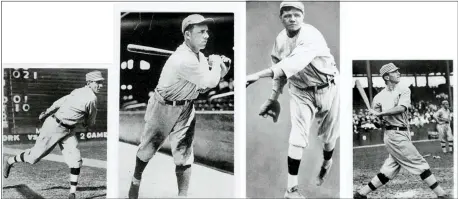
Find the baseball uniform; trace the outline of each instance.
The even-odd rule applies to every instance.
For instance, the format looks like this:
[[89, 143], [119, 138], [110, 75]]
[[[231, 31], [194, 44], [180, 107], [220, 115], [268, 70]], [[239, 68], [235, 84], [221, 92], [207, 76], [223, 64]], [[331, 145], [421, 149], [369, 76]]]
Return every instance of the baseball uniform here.
[[451, 117], [452, 115], [449, 109], [441, 108], [434, 114], [434, 118], [437, 118], [437, 123], [436, 127], [439, 134], [439, 138], [441, 143], [441, 145], [443, 152], [446, 152], [446, 147], [448, 141], [449, 144], [449, 148], [451, 152], [453, 148], [453, 138], [452, 131], [450, 125]]
[[97, 112], [97, 97], [89, 87], [84, 87], [72, 91], [69, 95], [65, 96], [54, 102], [52, 106], [44, 112], [48, 115], [54, 113], [53, 115], [47, 118], [43, 124], [39, 135], [33, 148], [26, 150], [24, 157], [25, 162], [33, 164], [37, 162], [54, 148], [58, 144], [61, 149], [66, 162], [71, 168], [80, 166], [81, 160], [80, 152], [77, 146], [77, 138], [72, 130], [76, 125], [78, 123], [84, 123], [88, 125], [94, 125]]
[[339, 136], [338, 126], [339, 124], [339, 90], [337, 84], [339, 75], [334, 58], [331, 54], [329, 49], [323, 36], [316, 28], [311, 25], [303, 23], [298, 34], [291, 38], [287, 34], [286, 30], [281, 31], [277, 37], [274, 44], [271, 55], [273, 67], [282, 69], [288, 79], [289, 85], [289, 91], [291, 95], [290, 104], [292, 126], [289, 140], [290, 144], [301, 147], [306, 147], [308, 144], [308, 138], [313, 117], [318, 121], [318, 134], [324, 143], [334, 143]]
[[444, 191], [437, 181], [435, 177], [432, 173], [429, 165], [413, 144], [411, 140], [411, 136], [409, 128], [408, 115], [411, 104], [411, 93], [410, 89], [399, 85], [401, 75], [398, 68], [393, 63], [389, 63], [382, 66], [380, 70], [380, 76], [383, 77], [387, 86], [374, 97], [371, 113], [381, 117], [384, 128], [384, 140], [385, 146], [389, 154], [377, 175], [372, 178], [370, 182], [354, 194], [354, 198], [359, 199], [363, 199], [367, 198], [367, 194], [379, 188], [395, 177], [399, 172], [403, 168], [411, 173], [419, 176], [435, 192], [437, 196], [441, 198], [446, 196]]
[[4, 162], [4, 176], [8, 177], [11, 166], [18, 162], [26, 162], [31, 164], [35, 164], [52, 151], [56, 145], [59, 145], [65, 160], [70, 169], [70, 191], [69, 198], [75, 198], [76, 187], [82, 164], [82, 160], [75, 132], [72, 131], [78, 123], [82, 123], [85, 127], [94, 125], [97, 113], [97, 97], [95, 93], [101, 86], [100, 81], [104, 80], [100, 71], [94, 71], [86, 74], [87, 86], [73, 90], [70, 94], [63, 97], [54, 102], [45, 112], [40, 115], [40, 120], [42, 116], [46, 118], [40, 130], [40, 133], [33, 147], [28, 149], [16, 156], [10, 158]]
[[216, 87], [219, 84], [221, 67], [214, 67], [209, 71], [209, 65], [205, 56], [200, 51], [197, 58], [195, 53], [183, 42], [169, 58], [166, 62], [163, 69], [153, 96], [149, 100], [144, 119], [146, 123], [141, 139], [137, 155], [138, 158], [145, 162], [149, 161], [160, 147], [167, 136], [169, 136], [174, 160], [176, 165], [190, 165], [193, 161], [193, 154], [192, 149], [194, 133], [195, 117], [195, 112], [193, 104], [193, 100], [197, 98], [200, 90]]
[[[380, 171], [382, 173], [390, 179], [391, 179], [399, 172], [402, 167], [414, 174], [418, 175], [429, 168], [428, 164], [412, 143], [409, 129], [408, 116], [408, 111], [406, 111], [398, 114], [385, 116], [382, 117], [387, 129], [384, 132], [384, 143], [389, 153], [389, 157], [386, 160]], [[379, 112], [393, 108], [397, 106], [403, 106], [409, 109], [411, 105], [411, 93], [409, 88], [403, 88], [398, 85], [392, 90], [389, 90], [387, 86], [373, 98], [373, 109]], [[401, 130], [397, 130], [393, 128], [401, 128]]]

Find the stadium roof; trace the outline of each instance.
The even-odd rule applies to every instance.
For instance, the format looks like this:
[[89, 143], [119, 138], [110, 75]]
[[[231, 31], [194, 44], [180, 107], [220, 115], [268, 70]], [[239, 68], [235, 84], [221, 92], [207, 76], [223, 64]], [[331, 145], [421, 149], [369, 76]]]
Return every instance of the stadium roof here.
[[[446, 74], [447, 61], [448, 65], [451, 75], [453, 71], [453, 65], [451, 60], [391, 60], [370, 60], [371, 71], [374, 76], [378, 76], [379, 70], [384, 64], [393, 63], [400, 68], [401, 74], [408, 75], [413, 75], [414, 73], [419, 76], [434, 73], [435, 75], [439, 75], [438, 73]], [[366, 60], [353, 60], [353, 76], [365, 76], [367, 72], [366, 69]]]

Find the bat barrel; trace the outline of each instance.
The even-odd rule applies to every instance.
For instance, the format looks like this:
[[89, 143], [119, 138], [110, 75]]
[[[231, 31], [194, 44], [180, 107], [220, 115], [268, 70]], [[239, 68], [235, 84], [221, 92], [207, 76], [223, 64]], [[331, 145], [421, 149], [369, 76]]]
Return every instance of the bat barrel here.
[[145, 46], [133, 44], [128, 44], [127, 49], [130, 52], [143, 54], [161, 56], [169, 56], [174, 52], [168, 50], [157, 48]]

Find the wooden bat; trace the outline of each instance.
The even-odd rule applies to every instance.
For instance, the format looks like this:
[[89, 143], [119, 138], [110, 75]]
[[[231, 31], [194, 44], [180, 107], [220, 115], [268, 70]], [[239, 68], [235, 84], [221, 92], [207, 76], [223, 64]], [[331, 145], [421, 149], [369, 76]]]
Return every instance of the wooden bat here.
[[371, 109], [371, 107], [369, 101], [365, 92], [359, 80], [356, 80], [355, 83], [358, 90], [361, 96], [362, 97], [365, 104], [367, 108], [367, 109]]
[[143, 54], [160, 56], [164, 56], [166, 57], [170, 56], [173, 52], [168, 50], [151, 47], [139, 45], [133, 44], [128, 44], [127, 49], [130, 52]]

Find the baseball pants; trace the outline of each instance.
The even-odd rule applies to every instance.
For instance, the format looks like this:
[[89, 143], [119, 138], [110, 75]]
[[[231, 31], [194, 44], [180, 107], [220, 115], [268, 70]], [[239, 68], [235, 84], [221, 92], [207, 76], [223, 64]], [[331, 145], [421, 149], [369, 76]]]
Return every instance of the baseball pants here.
[[77, 147], [78, 145], [78, 141], [75, 135], [71, 130], [59, 125], [53, 117], [48, 117], [43, 124], [38, 137], [35, 144], [32, 148], [26, 150], [24, 154], [24, 161], [31, 164], [35, 164], [52, 151], [57, 144], [60, 148], [64, 157], [65, 161], [70, 168], [80, 168], [82, 161], [80, 151]]
[[380, 171], [382, 173], [390, 179], [393, 179], [399, 172], [401, 168], [403, 168], [415, 175], [420, 175], [424, 171], [430, 168], [430, 166], [412, 143], [409, 131], [386, 130], [384, 134], [384, 140], [385, 146], [389, 154], [389, 156], [385, 161]]
[[194, 160], [193, 148], [193, 144], [195, 124], [195, 111], [192, 103], [174, 106], [165, 104], [164, 99], [156, 92], [149, 100], [144, 119], [146, 123], [143, 130], [139, 147], [137, 153], [137, 157], [144, 162], [148, 162], [160, 148], [168, 135], [171, 145], [172, 153], [175, 165], [183, 166], [192, 164]]
[[318, 124], [317, 134], [324, 144], [335, 143], [339, 135], [339, 110], [340, 98], [338, 86], [335, 84], [331, 83], [328, 87], [314, 91], [308, 91], [298, 88], [291, 84], [289, 86], [289, 90], [291, 95], [290, 106], [292, 128], [290, 133], [289, 144], [300, 147], [307, 147], [309, 142], [308, 138], [311, 130], [310, 130], [314, 117]]
[[441, 142], [444, 142], [453, 141], [453, 137], [451, 128], [449, 123], [445, 123], [443, 124], [437, 124], [437, 130], [439, 134], [439, 138]]

